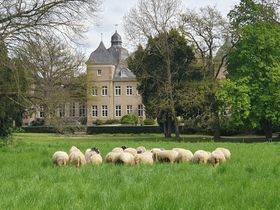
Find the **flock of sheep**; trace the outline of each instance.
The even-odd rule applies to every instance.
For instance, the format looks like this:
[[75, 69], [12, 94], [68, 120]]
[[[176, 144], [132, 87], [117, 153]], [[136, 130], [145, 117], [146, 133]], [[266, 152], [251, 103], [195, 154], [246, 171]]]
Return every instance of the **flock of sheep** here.
[[[229, 150], [221, 147], [217, 148], [212, 152], [201, 150], [196, 151], [194, 154], [189, 150], [181, 148], [174, 148], [171, 150], [166, 150], [162, 148], [155, 148], [148, 150], [143, 146], [135, 148], [128, 148], [124, 146], [120, 147], [117, 147], [107, 154], [105, 158], [105, 162], [109, 163], [122, 164], [132, 165], [139, 164], [152, 164], [156, 162], [166, 162], [170, 163], [181, 162], [191, 162], [199, 164], [200, 163], [209, 163], [216, 166], [224, 162], [230, 158], [231, 154]], [[68, 154], [63, 151], [58, 151], [54, 153], [52, 159], [54, 164], [61, 166], [62, 165], [72, 164], [78, 167], [87, 163], [96, 165], [101, 164], [103, 160], [99, 150], [95, 147], [86, 150], [84, 155], [76, 146], [72, 146]]]

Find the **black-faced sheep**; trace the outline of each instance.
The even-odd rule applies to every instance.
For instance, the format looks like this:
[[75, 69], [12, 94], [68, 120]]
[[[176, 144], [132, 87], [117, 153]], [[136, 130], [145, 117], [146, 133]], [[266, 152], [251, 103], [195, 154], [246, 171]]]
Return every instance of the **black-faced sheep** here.
[[89, 163], [96, 165], [98, 165], [102, 163], [102, 157], [99, 150], [95, 147], [94, 147], [90, 149], [88, 149], [86, 150], [85, 155], [86, 162]]
[[153, 164], [154, 160], [153, 159], [153, 153], [147, 151], [143, 153], [136, 154], [134, 158], [135, 160], [135, 164]]
[[107, 163], [114, 163], [118, 160], [121, 153], [123, 153], [123, 149], [122, 152], [110, 152], [106, 155], [105, 160]]
[[132, 154], [134, 157], [137, 153], [137, 150], [134, 148], [127, 148], [123, 150], [125, 151], [123, 152], [126, 152]]
[[215, 149], [215, 151], [219, 150], [220, 151], [223, 153], [226, 159], [230, 159], [231, 154], [230, 150], [229, 150], [225, 148], [219, 147]]
[[132, 153], [127, 152], [123, 152], [122, 154], [121, 152], [117, 159], [115, 163], [118, 164], [133, 165], [135, 164], [134, 155], [130, 154]]
[[208, 160], [208, 162], [214, 166], [214, 167], [217, 166], [225, 161], [226, 161], [226, 159], [223, 153], [221, 152], [223, 151], [217, 150], [216, 150], [212, 152]]
[[146, 148], [144, 146], [140, 146], [136, 148], [137, 152], [137, 154], [143, 153], [146, 152]]
[[67, 153], [63, 151], [58, 151], [54, 153], [52, 157], [52, 159], [53, 163], [59, 166], [66, 165], [67, 165], [68, 161], [69, 161], [69, 157]]
[[153, 160], [155, 161], [164, 162], [173, 163], [177, 161], [177, 158], [179, 153], [177, 151], [171, 150], [164, 150], [162, 151], [163, 150], [159, 151], [153, 152]]

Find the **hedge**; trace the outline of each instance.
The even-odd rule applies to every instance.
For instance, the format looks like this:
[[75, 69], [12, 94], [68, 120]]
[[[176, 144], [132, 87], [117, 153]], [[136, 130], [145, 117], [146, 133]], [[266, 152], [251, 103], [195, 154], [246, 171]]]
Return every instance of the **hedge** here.
[[125, 126], [95, 126], [87, 127], [87, 134], [94, 134], [107, 133], [111, 134], [118, 133], [125, 133], [129, 134], [131, 133], [135, 134], [144, 133], [161, 133], [163, 132], [161, 128], [158, 126], [138, 126], [129, 125]]
[[[30, 133], [55, 133], [57, 132], [55, 128], [48, 126], [30, 126], [28, 127], [20, 127], [25, 131], [23, 132]], [[81, 126], [66, 126], [64, 130], [64, 131], [68, 133], [81, 132], [85, 132], [86, 130], [86, 126], [85, 126], [79, 125]]]

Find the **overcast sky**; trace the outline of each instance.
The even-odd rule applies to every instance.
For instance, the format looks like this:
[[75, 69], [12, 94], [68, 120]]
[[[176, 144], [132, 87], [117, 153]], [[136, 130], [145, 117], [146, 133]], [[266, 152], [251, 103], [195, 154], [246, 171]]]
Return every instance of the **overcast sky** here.
[[[124, 47], [129, 48], [129, 47], [126, 43], [126, 39], [123, 31], [123, 27], [122, 23], [124, 15], [128, 13], [130, 9], [136, 5], [137, 0], [103, 0], [102, 10], [99, 14], [98, 24], [91, 26], [89, 32], [85, 34], [84, 39], [81, 41], [83, 45], [82, 50], [84, 52], [87, 58], [93, 50], [94, 51], [98, 46], [101, 40], [101, 33], [103, 34], [102, 38], [106, 48], [110, 48], [111, 42], [110, 44], [111, 37], [114, 33], [116, 29], [116, 24], [118, 24], [117, 28], [118, 32], [122, 37], [123, 45]], [[188, 8], [193, 9], [208, 5], [216, 6], [219, 11], [225, 16], [234, 5], [238, 4], [241, 0], [182, 0], [184, 6]]]

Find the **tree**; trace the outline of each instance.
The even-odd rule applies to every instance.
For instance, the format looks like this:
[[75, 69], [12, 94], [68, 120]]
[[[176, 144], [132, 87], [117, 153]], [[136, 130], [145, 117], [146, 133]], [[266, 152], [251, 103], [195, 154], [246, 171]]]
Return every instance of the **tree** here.
[[[197, 65], [203, 72], [203, 78], [206, 85], [203, 85], [205, 92], [206, 96], [201, 96], [205, 100], [200, 103], [205, 105], [204, 111], [203, 115], [207, 114], [213, 119], [213, 123], [212, 127], [214, 131], [214, 139], [220, 139], [220, 118], [218, 110], [218, 104], [214, 93], [217, 86], [217, 81], [225, 75], [224, 68], [225, 61], [231, 45], [228, 34], [228, 24], [217, 9], [213, 7], [207, 6], [199, 9], [198, 11], [188, 10], [183, 14], [181, 16], [181, 22], [180, 27], [182, 32], [190, 43], [192, 43], [195, 49], [196, 59], [198, 60]], [[205, 102], [207, 98], [208, 103]]]
[[[40, 106], [43, 110], [46, 124], [56, 127], [57, 124], [62, 124], [63, 120], [59, 117], [57, 112], [61, 107], [62, 103], [64, 105], [77, 92], [72, 92], [73, 86], [78, 84], [71, 84], [75, 79], [79, 79], [74, 75], [77, 75], [82, 64], [83, 58], [81, 55], [76, 54], [74, 50], [69, 48], [68, 46], [55, 37], [51, 36], [47, 38], [43, 38], [37, 37], [31, 40], [21, 48], [23, 49], [18, 53], [18, 57], [22, 62], [23, 71], [28, 72], [30, 86], [31, 86], [28, 98], [37, 110]], [[83, 89], [84, 95], [87, 93]]]
[[249, 125], [254, 128], [259, 127], [264, 130], [266, 138], [268, 139], [272, 138], [272, 125], [280, 122], [280, 66], [280, 28], [278, 24], [266, 22], [260, 22], [245, 26], [242, 30], [241, 37], [236, 44], [234, 50], [229, 54], [227, 71], [228, 69], [228, 80], [223, 81], [220, 90], [216, 93], [220, 99], [227, 102], [223, 107], [223, 110], [230, 109], [230, 113], [234, 118], [236, 123]]
[[[128, 61], [129, 68], [133, 71], [136, 76], [139, 83], [138, 89], [142, 97], [146, 110], [147, 115], [154, 118], [157, 117], [163, 124], [165, 136], [170, 138], [171, 134], [172, 123], [176, 123], [177, 116], [181, 114], [177, 104], [179, 104], [178, 98], [176, 97], [176, 93], [185, 86], [187, 81], [190, 80], [190, 65], [194, 58], [194, 55], [191, 48], [187, 44], [186, 40], [174, 29], [167, 33], [163, 33], [154, 38], [150, 38], [145, 49], [139, 47], [135, 54]], [[167, 37], [168, 47], [169, 47], [168, 52], [169, 60], [166, 60], [166, 54], [163, 54], [161, 50], [166, 47], [165, 42], [161, 41]], [[168, 64], [169, 68], [166, 67], [166, 62], [171, 62]]]

